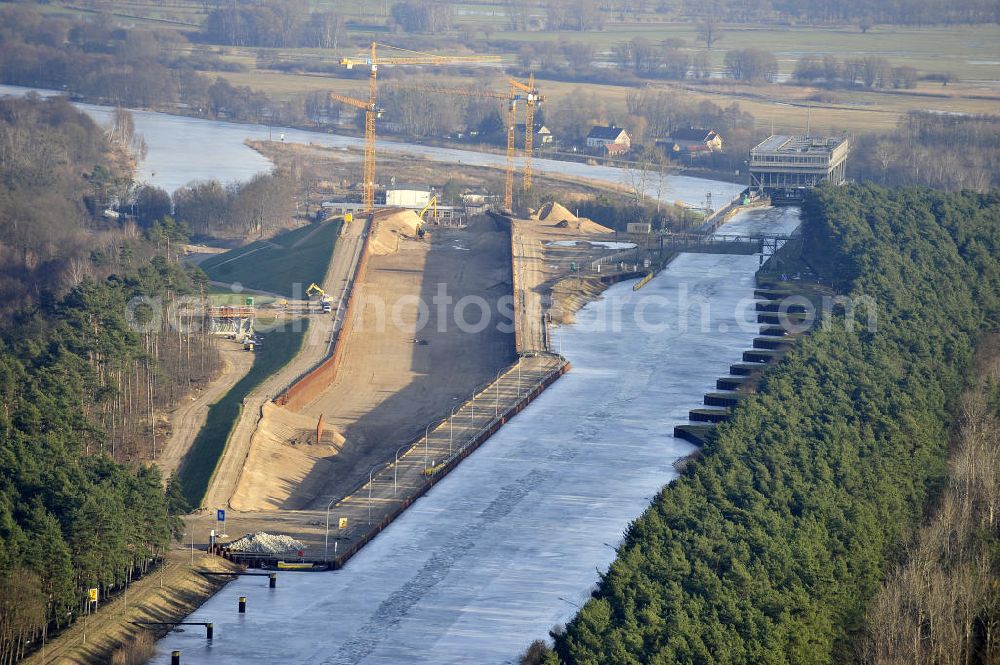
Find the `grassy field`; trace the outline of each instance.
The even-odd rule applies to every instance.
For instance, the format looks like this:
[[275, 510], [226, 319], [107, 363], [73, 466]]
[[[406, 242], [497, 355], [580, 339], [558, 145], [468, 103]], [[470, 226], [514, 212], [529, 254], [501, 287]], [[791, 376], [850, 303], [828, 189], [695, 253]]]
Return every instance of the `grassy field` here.
[[[231, 291], [216, 287], [212, 287], [208, 292], [207, 296], [212, 305], [219, 306], [240, 306], [244, 305], [247, 294], [243, 293], [236, 294]], [[254, 304], [258, 307], [272, 303], [277, 299], [271, 296], [249, 294], [254, 297]]]
[[300, 284], [303, 291], [312, 282], [322, 282], [340, 229], [340, 221], [331, 221], [318, 226], [313, 224], [281, 234], [272, 239], [259, 241], [207, 259], [199, 265], [213, 281], [238, 283], [245, 287], [294, 297], [293, 285]]
[[[276, 372], [290, 361], [300, 349], [309, 321], [302, 319], [299, 326], [284, 326], [273, 331], [259, 333], [262, 342], [257, 349], [251, 369], [224, 397], [210, 407], [205, 424], [196, 437], [181, 469], [178, 474], [186, 497], [193, 507], [199, 505], [223, 452], [230, 432], [240, 413], [243, 399], [266, 378]], [[290, 328], [302, 327], [298, 332]]]
[[[959, 80], [947, 86], [924, 81], [914, 90], [881, 92], [857, 90], [828, 92], [791, 85], [740, 86], [718, 79], [708, 83], [651, 81], [643, 85], [726, 106], [734, 102], [755, 116], [760, 131], [803, 131], [807, 125], [821, 132], [889, 131], [910, 110], [931, 110], [949, 113], [995, 113], [1000, 106], [1000, 25], [875, 26], [864, 34], [853, 24], [833, 26], [722, 25], [720, 39], [709, 55], [715, 72], [722, 72], [726, 50], [753, 47], [774, 51], [783, 77], [791, 74], [800, 56], [830, 54], [842, 59], [869, 56], [885, 57], [893, 66], [913, 66], [921, 73], [951, 74]], [[192, 43], [188, 48], [193, 52], [207, 52], [249, 68], [243, 72], [203, 72], [210, 77], [221, 76], [235, 84], [253, 87], [280, 101], [294, 100], [310, 92], [332, 90], [363, 97], [367, 84], [364, 79], [343, 79], [325, 75], [277, 72], [257, 68], [258, 58], [332, 62], [359, 49], [351, 44], [372, 38], [371, 28], [383, 29], [391, 3], [369, 0], [348, 5], [330, 0], [311, 0], [312, 9], [337, 11], [349, 20], [349, 39], [337, 51], [312, 48], [280, 49], [223, 47]], [[656, 43], [672, 37], [686, 41], [692, 53], [701, 48], [693, 23], [667, 20], [653, 13], [624, 19], [607, 13], [603, 29], [584, 33], [565, 31], [506, 31], [506, 10], [503, 2], [452, 2], [456, 27], [478, 39], [509, 43], [506, 64], [512, 64], [518, 43], [585, 41], [595, 46], [598, 61], [609, 59], [613, 47], [638, 36]], [[199, 25], [207, 14], [203, 3], [179, 2], [163, 5], [147, 0], [124, 2], [96, 2], [93, 6], [139, 22]], [[550, 110], [571, 102], [579, 89], [600, 97], [610, 116], [623, 116], [626, 97], [631, 87], [539, 80]], [[407, 48], [437, 39], [442, 51], [462, 51], [461, 39], [448, 40], [447, 35], [411, 35], [383, 34], [377, 39]], [[469, 79], [451, 75], [446, 67], [431, 71], [412, 69], [411, 83], [426, 78], [439, 85], [465, 87]], [[503, 73], [484, 70], [484, 79], [500, 81]], [[543, 2], [530, 10], [534, 17], [545, 17]], [[46, 10], [59, 12], [59, 3]]]

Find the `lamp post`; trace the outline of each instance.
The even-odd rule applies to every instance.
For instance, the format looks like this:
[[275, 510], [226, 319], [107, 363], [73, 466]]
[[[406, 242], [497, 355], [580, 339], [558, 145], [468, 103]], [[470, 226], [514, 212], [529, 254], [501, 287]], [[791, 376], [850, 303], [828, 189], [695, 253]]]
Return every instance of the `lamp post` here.
[[423, 465], [425, 473], [428, 466], [428, 446], [429, 428], [429, 424], [425, 426], [424, 447], [424, 463]]
[[326, 528], [324, 548], [324, 559], [327, 560], [328, 558], [328, 551], [329, 529], [329, 515], [332, 504], [338, 499], [334, 498], [328, 504], [326, 508]]
[[406, 447], [406, 444], [405, 444], [397, 449], [395, 455], [393, 483], [394, 495], [396, 497], [397, 487], [397, 472], [399, 461], [399, 451]]
[[500, 388], [500, 376], [503, 371], [502, 369], [497, 372], [495, 380], [496, 391], [495, 412], [495, 418], [499, 417]]
[[369, 476], [368, 493], [368, 524], [371, 525], [372, 499], [372, 495], [373, 475], [374, 469], [378, 466], [377, 464], [372, 466], [370, 470]]
[[453, 441], [453, 421], [456, 407], [453, 407], [450, 414], [449, 419], [449, 459], [452, 455]]

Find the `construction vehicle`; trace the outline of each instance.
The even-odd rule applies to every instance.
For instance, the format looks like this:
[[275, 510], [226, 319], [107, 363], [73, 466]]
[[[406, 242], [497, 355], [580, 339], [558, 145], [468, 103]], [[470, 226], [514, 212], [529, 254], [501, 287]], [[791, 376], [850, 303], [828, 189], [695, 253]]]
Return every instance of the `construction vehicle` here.
[[307, 297], [311, 300], [315, 297], [318, 297], [321, 309], [323, 313], [328, 313], [332, 311], [332, 298], [319, 286], [315, 283], [311, 283], [306, 290]]
[[504, 208], [509, 211], [513, 208], [513, 193], [514, 167], [516, 148], [515, 136], [517, 103], [524, 103], [526, 119], [525, 152], [523, 178], [523, 188], [526, 192], [531, 186], [532, 177], [531, 164], [531, 157], [533, 150], [533, 138], [534, 108], [545, 100], [535, 86], [532, 74], [527, 85], [512, 78], [508, 79], [510, 86], [509, 91], [502, 92], [486, 90], [415, 85], [407, 85], [393, 86], [397, 89], [412, 90], [436, 94], [498, 99], [507, 101], [507, 111], [506, 124], [507, 130], [506, 173], [504, 197]]
[[419, 211], [418, 215], [422, 221], [426, 221], [424, 215], [429, 211], [427, 210], [432, 210], [432, 218], [436, 220], [438, 216], [437, 205], [437, 194], [430, 197], [429, 202]]
[[[370, 55], [358, 58], [343, 58], [340, 64], [351, 70], [356, 65], [369, 66], [369, 97], [367, 103], [361, 102], [360, 108], [366, 109], [366, 133], [363, 176], [363, 212], [370, 213], [374, 211], [376, 137], [375, 122], [378, 97], [377, 92], [377, 74], [379, 65], [437, 65], [471, 63], [498, 62], [502, 59], [498, 56], [446, 56], [427, 53], [371, 42], [369, 47]], [[395, 57], [382, 57], [377, 54], [377, 47], [392, 49], [411, 55]], [[330, 95], [335, 99], [356, 106], [357, 100]]]

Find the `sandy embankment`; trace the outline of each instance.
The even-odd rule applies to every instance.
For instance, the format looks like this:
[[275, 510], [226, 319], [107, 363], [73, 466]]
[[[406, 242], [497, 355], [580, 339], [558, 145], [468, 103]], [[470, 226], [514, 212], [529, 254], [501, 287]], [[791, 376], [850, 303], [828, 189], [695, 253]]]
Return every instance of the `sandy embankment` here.
[[[343, 496], [366, 477], [372, 465], [391, 460], [396, 450], [422, 434], [426, 424], [443, 417], [471, 391], [491, 379], [514, 358], [513, 335], [500, 326], [500, 300], [511, 293], [508, 235], [487, 219], [473, 221], [466, 230], [428, 226], [429, 233], [421, 240], [416, 215], [408, 211], [377, 214], [370, 241], [370, 257], [364, 280], [355, 286], [357, 302], [352, 319], [341, 333], [347, 335], [333, 385], [295, 414], [285, 407], [270, 406], [252, 442], [250, 454], [230, 505], [239, 511], [299, 510], [325, 506], [332, 497]], [[462, 329], [453, 321], [454, 304], [470, 297], [487, 304], [491, 321], [483, 330]], [[322, 415], [325, 431], [341, 433], [345, 441], [315, 443], [316, 424]], [[478, 305], [467, 306], [465, 316], [474, 324], [480, 317]], [[434, 297], [450, 298], [452, 305], [439, 308]]]

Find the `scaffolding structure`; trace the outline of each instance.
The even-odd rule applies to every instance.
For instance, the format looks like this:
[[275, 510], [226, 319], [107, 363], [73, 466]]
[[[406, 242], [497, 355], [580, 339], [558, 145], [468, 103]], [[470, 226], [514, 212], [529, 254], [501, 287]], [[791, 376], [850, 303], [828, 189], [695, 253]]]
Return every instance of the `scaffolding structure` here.
[[251, 305], [244, 306], [225, 306], [209, 307], [207, 311], [208, 329], [211, 334], [229, 337], [241, 342], [254, 336], [255, 308]]

